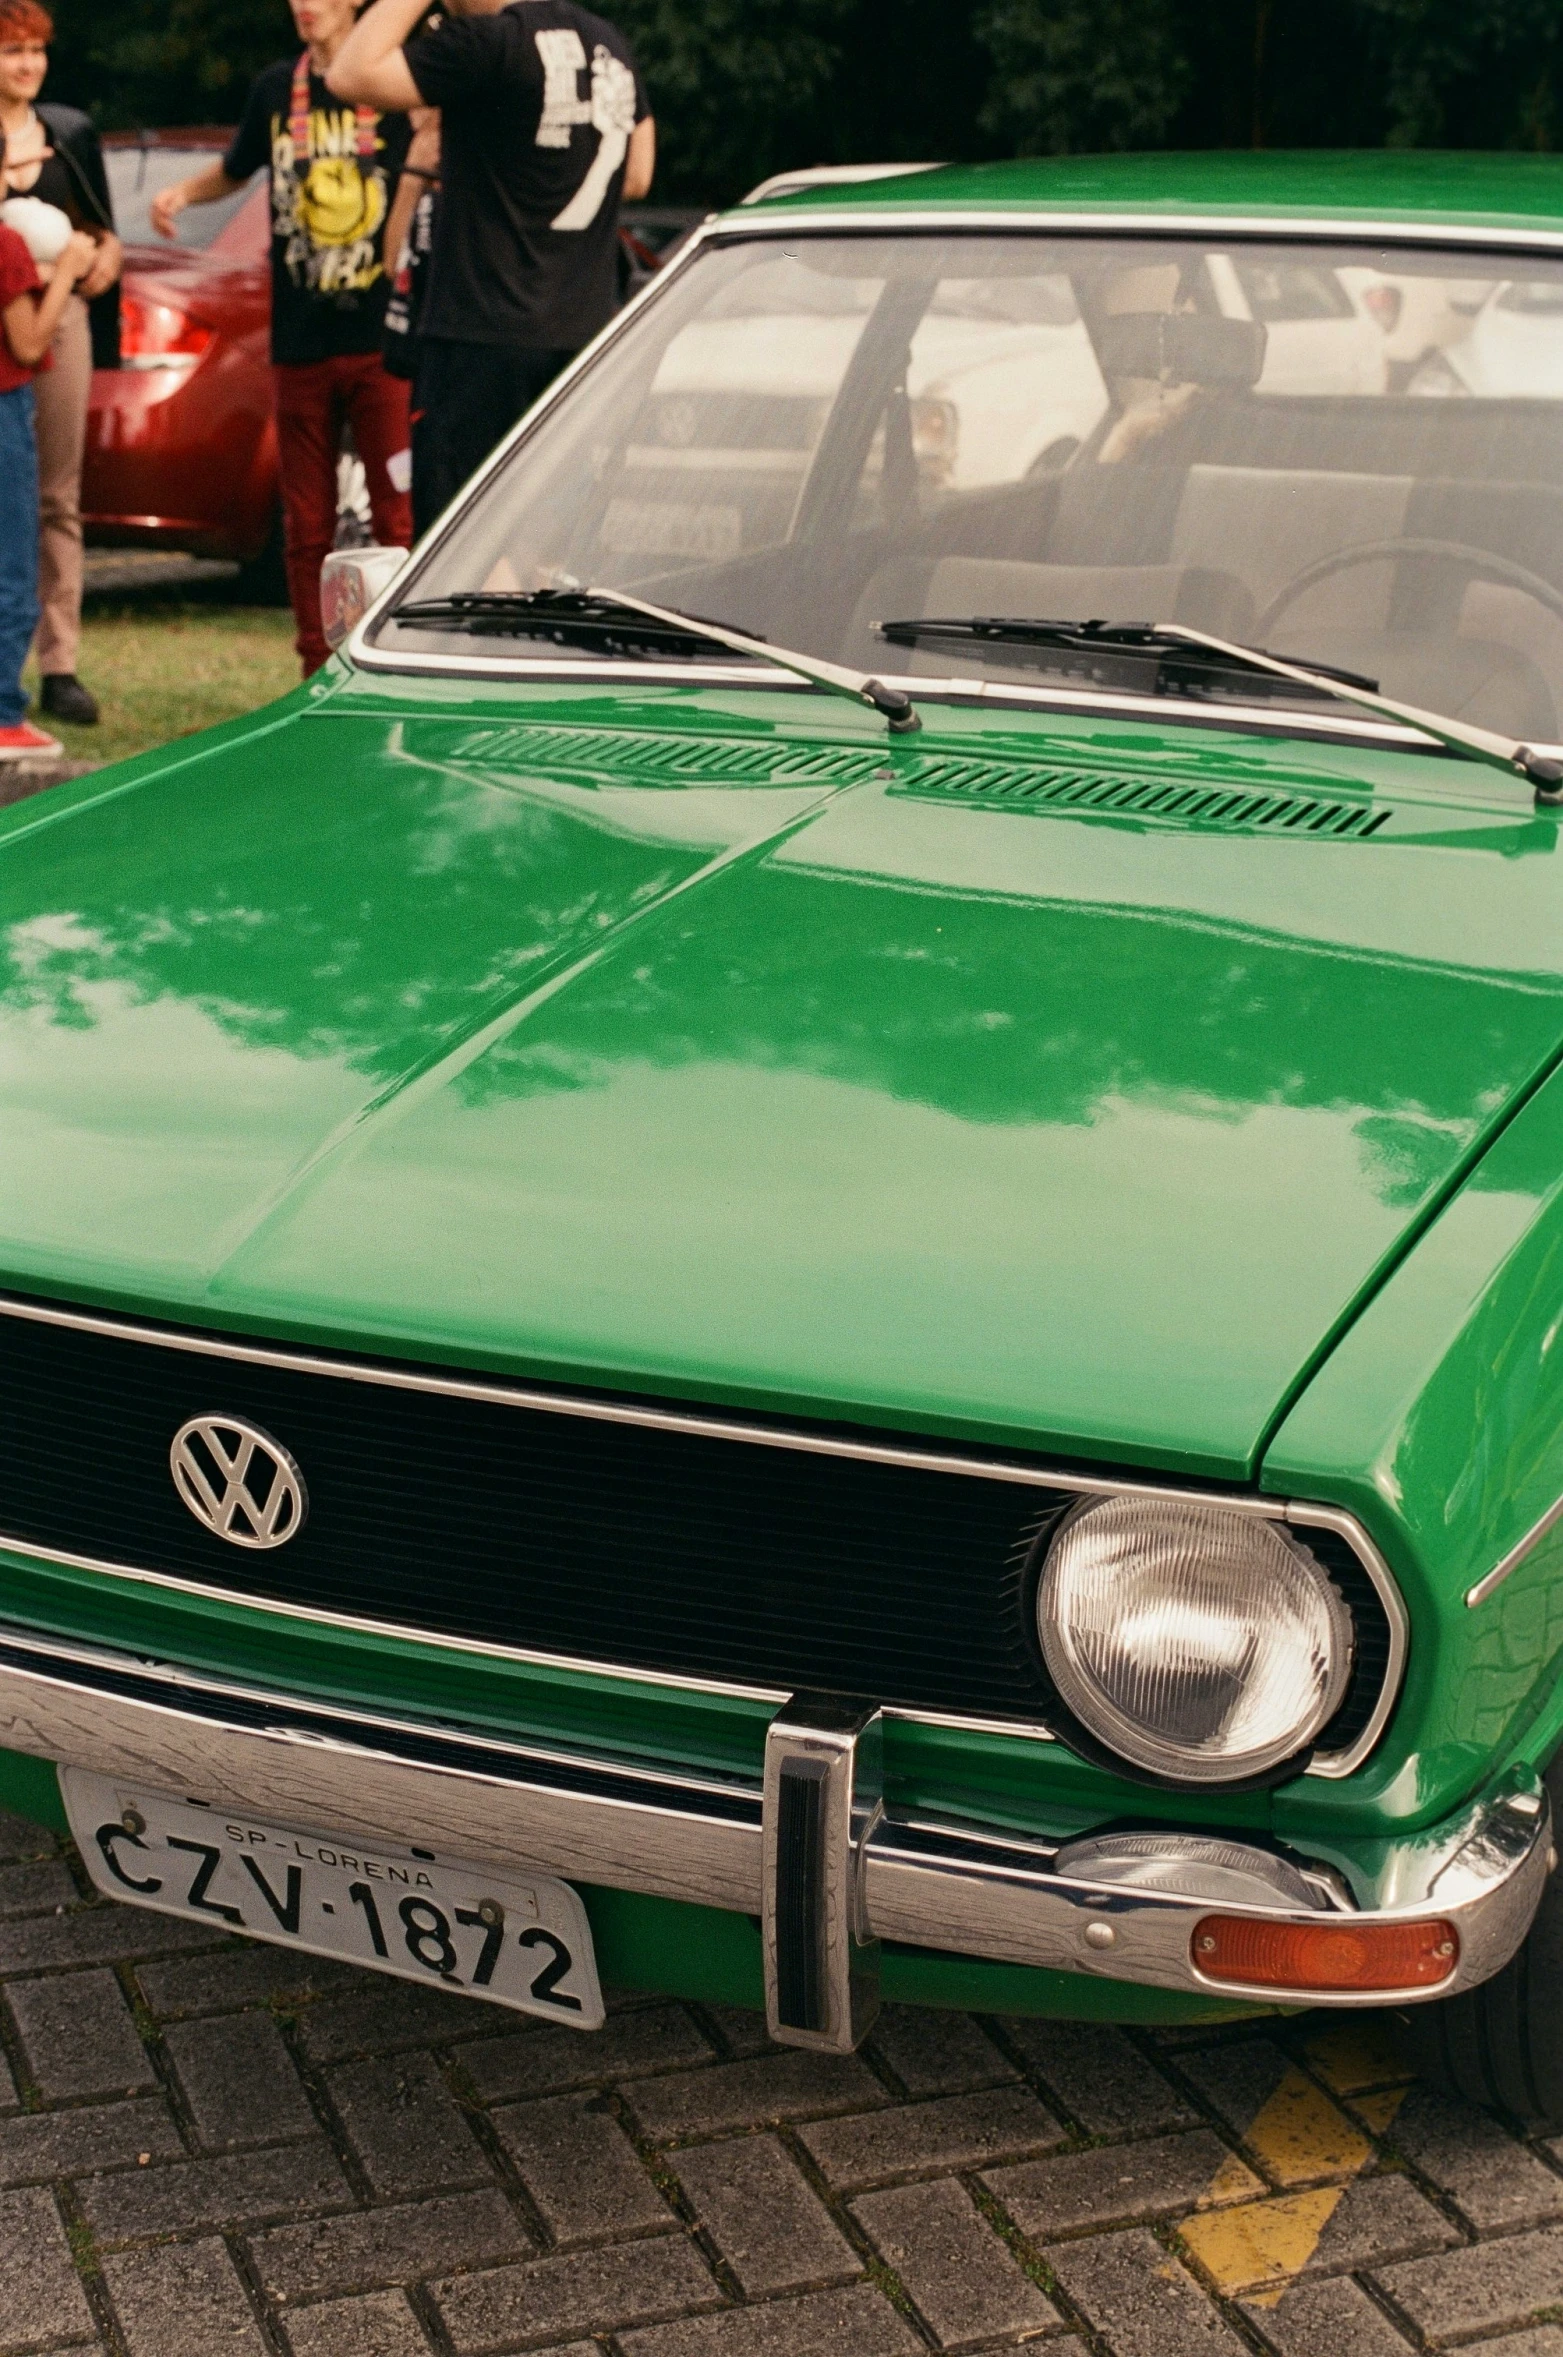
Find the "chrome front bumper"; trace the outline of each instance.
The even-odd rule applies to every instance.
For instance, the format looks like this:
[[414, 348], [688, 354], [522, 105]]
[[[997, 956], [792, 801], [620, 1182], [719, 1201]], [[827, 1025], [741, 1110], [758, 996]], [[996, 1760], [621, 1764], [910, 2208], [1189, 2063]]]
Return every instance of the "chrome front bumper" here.
[[[879, 1713], [834, 1697], [795, 1698], [771, 1724], [763, 1781], [679, 1773], [646, 1762], [505, 1741], [439, 1724], [343, 1709], [15, 1630], [0, 1630], [0, 1747], [363, 1842], [417, 1839], [448, 1855], [741, 1912], [762, 1919], [771, 2030], [785, 2042], [845, 2052], [865, 2034], [877, 2001], [878, 1945], [881, 1941], [1210, 1995], [1288, 2002], [1288, 1992], [1210, 1981], [1194, 1963], [1194, 1932], [1211, 1915], [1318, 1926], [1320, 1914], [1087, 1880], [1058, 1869], [1059, 1845], [961, 1821], [886, 1812], [879, 1793]], [[1300, 2005], [1380, 2005], [1451, 1995], [1496, 1973], [1523, 1941], [1555, 1857], [1546, 1793], [1535, 1782], [1502, 1793], [1392, 1847], [1375, 1877], [1324, 1867], [1341, 1888], [1340, 1924], [1449, 1922], [1458, 1936], [1458, 1964], [1436, 1989], [1291, 1994]]]

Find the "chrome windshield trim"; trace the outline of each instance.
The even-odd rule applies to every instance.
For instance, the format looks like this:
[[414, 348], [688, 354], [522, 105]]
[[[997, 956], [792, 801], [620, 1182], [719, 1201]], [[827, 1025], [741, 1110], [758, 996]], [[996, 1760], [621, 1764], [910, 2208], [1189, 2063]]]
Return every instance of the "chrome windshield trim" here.
[[[169, 1329], [0, 1295], [0, 1315], [180, 1352], [372, 1385], [800, 1453], [876, 1463], [1076, 1495], [1134, 1497], [1220, 1506], [1268, 1520], [1332, 1528], [1347, 1541], [1383, 1600], [1392, 1633], [1385, 1683], [1367, 1727], [1346, 1753], [1318, 1755], [1304, 1773], [1335, 1778], [1352, 1772], [1378, 1739], [1398, 1696], [1406, 1648], [1406, 1613], [1388, 1566], [1356, 1519], [1342, 1510], [1236, 1491], [1230, 1492], [870, 1441], [507, 1384], [405, 1369]], [[788, 1699], [788, 1690], [627, 1666], [609, 1660], [554, 1654], [281, 1601], [134, 1565], [53, 1549], [0, 1530], [0, 1553], [319, 1626], [520, 1666], [773, 1705]], [[1030, 1740], [1059, 1740], [1044, 1723], [886, 1706], [886, 1718]]]
[[391, 656], [381, 649], [366, 649], [357, 667], [372, 671], [595, 683], [607, 680], [702, 686], [712, 685], [808, 691], [809, 684], [795, 674], [753, 664], [638, 661], [622, 658], [576, 660], [564, 655], [547, 657], [441, 654], [426, 650]]
[[1114, 208], [1051, 208], [1031, 198], [1008, 207], [807, 205], [792, 212], [717, 216], [698, 233], [703, 242], [729, 242], [758, 234], [793, 237], [818, 231], [874, 231], [887, 236], [899, 231], [977, 230], [1031, 235], [1096, 233], [1160, 237], [1229, 237], [1323, 244], [1445, 246], [1458, 250], [1563, 252], [1563, 229], [1420, 221], [1339, 215], [1320, 216], [1121, 210]]
[[[1163, 724], [1322, 741], [1379, 745], [1442, 757], [1443, 749], [1411, 728], [1352, 714], [1343, 708], [1296, 709], [1275, 704], [1181, 704], [1173, 697], [994, 680], [879, 672], [882, 683], [914, 695], [919, 704], [949, 704], [1143, 718]], [[422, 650], [392, 655], [381, 649], [366, 649], [357, 662], [361, 670], [407, 676], [459, 676], [534, 684], [545, 682], [592, 686], [608, 681], [659, 686], [722, 686], [762, 692], [811, 693], [808, 683], [795, 676], [759, 666], [674, 664], [668, 662], [439, 654]]]
[[[547, 662], [534, 658], [394, 653], [370, 645], [370, 635], [408, 593], [427, 562], [490, 481], [646, 305], [656, 302], [710, 244], [842, 230], [998, 230], [1015, 234], [1140, 232], [1171, 237], [1215, 234], [1295, 240], [1448, 245], [1460, 250], [1563, 251], [1563, 232], [1435, 228], [1421, 224], [1190, 214], [1142, 214], [1079, 210], [1049, 213], [975, 208], [878, 210], [813, 207], [797, 214], [755, 212], [713, 216], [696, 228], [677, 253], [567, 366], [458, 493], [338, 652], [350, 668], [412, 677], [460, 675], [518, 681], [632, 679], [642, 684], [715, 685], [806, 692], [796, 677], [731, 666]], [[1212, 729], [1433, 750], [1418, 733], [1343, 715], [1287, 716], [1269, 706], [1168, 713], [1168, 701], [984, 681], [932, 683], [920, 677], [886, 681], [927, 701], [976, 701], [1116, 715], [1127, 710]]]
[[1520, 1566], [1563, 1517], [1563, 1497], [1559, 1497], [1542, 1515], [1502, 1559], [1466, 1592], [1464, 1601], [1467, 1608], [1477, 1608]]
[[424, 565], [497, 472], [647, 305], [657, 302], [709, 245], [762, 237], [793, 237], [814, 232], [976, 229], [1018, 234], [1131, 232], [1170, 237], [1216, 234], [1301, 241], [1450, 246], [1459, 251], [1563, 251], [1563, 231], [1465, 228], [1362, 220], [1303, 221], [1259, 215], [1145, 214], [1071, 209], [1052, 213], [967, 207], [877, 210], [813, 207], [805, 211], [716, 215], [695, 230], [678, 252], [566, 367], [469, 480], [413, 552], [412, 562], [386, 587], [338, 653], [350, 666], [394, 670], [408, 668], [407, 658], [377, 658], [368, 637], [389, 609], [407, 594]]

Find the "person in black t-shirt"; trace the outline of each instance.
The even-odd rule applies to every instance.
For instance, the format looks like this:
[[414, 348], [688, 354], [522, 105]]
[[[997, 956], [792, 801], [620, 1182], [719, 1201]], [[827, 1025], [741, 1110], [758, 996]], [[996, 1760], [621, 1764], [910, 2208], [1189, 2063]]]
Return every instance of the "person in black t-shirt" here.
[[350, 424], [368, 484], [375, 539], [385, 545], [411, 545], [408, 388], [381, 366], [381, 339], [388, 287], [383, 235], [411, 133], [405, 114], [342, 105], [327, 85], [325, 71], [352, 28], [356, 0], [289, 0], [303, 50], [261, 73], [250, 92], [239, 128], [222, 164], [166, 188], [153, 203], [152, 220], [160, 235], [172, 239], [180, 210], [236, 192], [258, 169], [269, 168], [272, 206], [272, 353], [289, 586], [306, 677], [327, 660], [319, 609], [319, 570], [334, 541], [337, 519], [337, 464], [344, 427]]
[[427, 0], [373, 0], [333, 61], [327, 80], [339, 96], [386, 108], [437, 105], [442, 117], [441, 201], [422, 320], [414, 412], [419, 517], [437, 515], [565, 363], [607, 323], [617, 305], [617, 232], [619, 200], [648, 193], [655, 162], [655, 129], [629, 44], [615, 25], [573, 0], [447, 0], [453, 11], [437, 30], [409, 43]]

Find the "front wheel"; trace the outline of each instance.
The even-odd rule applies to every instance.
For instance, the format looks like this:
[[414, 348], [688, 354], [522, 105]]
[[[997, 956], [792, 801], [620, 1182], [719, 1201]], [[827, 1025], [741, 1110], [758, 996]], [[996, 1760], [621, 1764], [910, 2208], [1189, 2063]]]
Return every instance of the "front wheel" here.
[[[1412, 2055], [1422, 2076], [1441, 2090], [1497, 2114], [1530, 2134], [1563, 2130], [1563, 1875], [1554, 1872], [1548, 1879], [1529, 1933], [1511, 1962], [1484, 1984], [1454, 1997], [1408, 2010]], [[1563, 1757], [1548, 1768], [1545, 1778], [1556, 1828], [1563, 1820]]]

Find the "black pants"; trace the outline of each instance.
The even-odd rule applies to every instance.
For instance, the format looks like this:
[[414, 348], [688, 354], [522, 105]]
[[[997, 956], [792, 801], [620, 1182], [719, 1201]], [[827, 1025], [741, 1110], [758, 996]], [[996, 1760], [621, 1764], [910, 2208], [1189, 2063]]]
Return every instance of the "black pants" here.
[[567, 351], [498, 346], [427, 337], [420, 339], [412, 403], [413, 501], [415, 531], [420, 537], [573, 355]]

